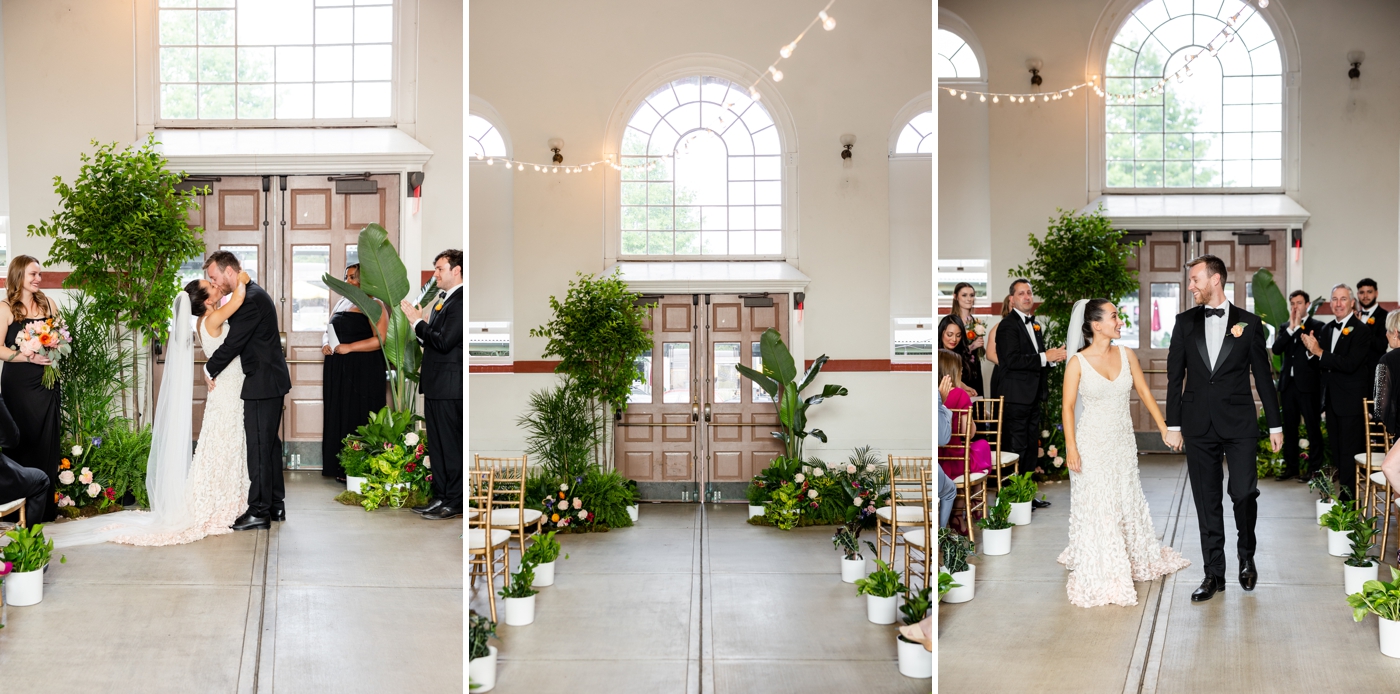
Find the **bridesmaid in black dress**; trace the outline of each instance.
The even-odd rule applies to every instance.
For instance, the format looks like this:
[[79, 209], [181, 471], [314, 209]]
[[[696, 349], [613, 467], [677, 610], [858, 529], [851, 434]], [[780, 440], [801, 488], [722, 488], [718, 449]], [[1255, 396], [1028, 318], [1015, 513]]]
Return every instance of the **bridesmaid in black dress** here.
[[[41, 356], [27, 357], [16, 348], [16, 338], [19, 332], [31, 322], [44, 320], [54, 315], [57, 309], [40, 290], [41, 268], [37, 260], [29, 255], [20, 255], [11, 260], [6, 285], [6, 307], [0, 310], [0, 328], [5, 332], [4, 345], [0, 349], [0, 357], [5, 363], [0, 371], [0, 397], [11, 414], [20, 432], [20, 445], [5, 452], [20, 465], [44, 471], [50, 478], [56, 490], [58, 483], [58, 469], [61, 457], [61, 385], [56, 382], [52, 390], [42, 384], [44, 366], [51, 361]], [[58, 506], [50, 500], [39, 520], [46, 523], [55, 520]]]
[[[332, 314], [323, 347], [325, 358], [323, 373], [323, 413], [322, 476], [345, 482], [345, 473], [338, 458], [345, 437], [367, 422], [371, 413], [381, 410], [386, 404], [386, 367], [378, 336], [387, 332], [388, 310], [382, 310], [377, 332], [373, 329], [367, 316], [347, 300], [342, 299]], [[360, 286], [358, 263], [347, 266], [345, 278], [350, 285]], [[333, 349], [329, 340], [332, 330], [339, 341]]]

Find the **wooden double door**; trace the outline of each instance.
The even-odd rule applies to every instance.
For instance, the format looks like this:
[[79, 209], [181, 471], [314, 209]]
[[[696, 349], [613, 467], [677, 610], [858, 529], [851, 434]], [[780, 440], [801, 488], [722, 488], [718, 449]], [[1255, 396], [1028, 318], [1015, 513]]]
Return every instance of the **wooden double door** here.
[[779, 430], [776, 409], [768, 395], [734, 368], [739, 363], [761, 370], [760, 337], [772, 327], [788, 342], [789, 298], [787, 294], [761, 295], [682, 294], [643, 298], [658, 305], [649, 310], [648, 325], [654, 336], [653, 348], [638, 361], [647, 379], [635, 383], [628, 406], [615, 423], [615, 464], [622, 474], [638, 482], [643, 499], [740, 500], [749, 479], [785, 450], [772, 432]]
[[[347, 265], [358, 261], [358, 233], [370, 223], [382, 225], [397, 248], [399, 241], [399, 175], [389, 174], [358, 178], [352, 185], [342, 185], [340, 176], [193, 176], [187, 183], [210, 188], [207, 194], [198, 196], [199, 208], [191, 212], [188, 224], [203, 228], [206, 256], [216, 250], [232, 251], [252, 278], [268, 292], [275, 305], [293, 386], [285, 404], [281, 428], [290, 467], [319, 469], [323, 416], [322, 383], [323, 362], [322, 339], [331, 311], [341, 297], [330, 290], [323, 280], [325, 272], [342, 278]], [[195, 378], [193, 436], [198, 437], [207, 390], [201, 378]], [[195, 258], [181, 266], [182, 284], [203, 275], [203, 258]], [[197, 368], [208, 359], [199, 348], [195, 354]]]

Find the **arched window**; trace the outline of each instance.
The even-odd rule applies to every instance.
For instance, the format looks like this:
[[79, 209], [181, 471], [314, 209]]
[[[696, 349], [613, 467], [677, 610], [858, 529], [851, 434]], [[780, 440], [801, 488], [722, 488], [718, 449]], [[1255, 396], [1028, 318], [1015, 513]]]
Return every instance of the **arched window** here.
[[[1107, 56], [1104, 85], [1109, 95], [1132, 95], [1151, 88], [1176, 73], [1191, 56], [1199, 56], [1181, 82], [1169, 79], [1163, 91], [1128, 104], [1105, 104], [1106, 188], [1281, 188], [1283, 184], [1283, 88], [1281, 52], [1272, 27], [1253, 7], [1235, 0], [1180, 11], [1178, 3], [1150, 0], [1133, 12], [1116, 34]], [[1237, 12], [1233, 41], [1217, 38]]]
[[783, 171], [780, 137], [773, 120], [760, 101], [751, 100], [746, 87], [721, 77], [700, 75], [675, 79], [654, 90], [633, 112], [622, 135], [620, 164], [624, 167], [620, 186], [622, 256], [781, 256], [783, 252]]
[[915, 116], [904, 126], [897, 140], [895, 150], [895, 154], [931, 154], [936, 139], [933, 130], [934, 119], [931, 111], [926, 111]]
[[982, 79], [979, 62], [972, 47], [961, 37], [949, 30], [940, 28], [937, 33], [937, 78], [941, 80], [952, 79], [963, 79], [978, 80]]
[[499, 131], [487, 119], [475, 114], [470, 114], [467, 119], [466, 130], [468, 139], [466, 153], [469, 158], [488, 157], [506, 157], [505, 143]]

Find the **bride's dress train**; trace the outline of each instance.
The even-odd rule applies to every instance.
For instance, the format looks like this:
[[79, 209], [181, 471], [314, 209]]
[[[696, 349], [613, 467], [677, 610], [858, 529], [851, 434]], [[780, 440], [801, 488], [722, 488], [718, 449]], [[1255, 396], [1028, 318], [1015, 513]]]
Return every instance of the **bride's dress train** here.
[[[148, 459], [147, 482], [151, 511], [128, 511], [46, 526], [45, 531], [58, 548], [109, 542], [145, 546], [177, 545], [232, 532], [230, 526], [247, 507], [249, 485], [241, 392], [244, 376], [240, 368], [227, 368], [206, 400], [199, 440], [192, 457], [190, 452], [194, 367], [188, 296], [183, 291], [177, 297], [172, 330], [153, 429], [152, 451]], [[210, 336], [201, 322], [199, 331], [206, 354], [216, 350], [227, 335], [227, 325], [219, 337]]]
[[1187, 567], [1191, 563], [1172, 548], [1160, 546], [1142, 489], [1138, 467], [1138, 458], [1128, 399], [1134, 385], [1127, 357], [1119, 346], [1121, 371], [1111, 382], [1081, 358], [1081, 372], [1077, 403], [1083, 404], [1083, 413], [1075, 418], [1075, 433], [1081, 460], [1081, 473], [1071, 473], [1071, 506], [1069, 526], [1069, 544], [1057, 560], [1070, 570], [1066, 592], [1071, 603], [1084, 608], [1110, 604], [1129, 606], [1138, 604], [1134, 581], [1149, 581]]

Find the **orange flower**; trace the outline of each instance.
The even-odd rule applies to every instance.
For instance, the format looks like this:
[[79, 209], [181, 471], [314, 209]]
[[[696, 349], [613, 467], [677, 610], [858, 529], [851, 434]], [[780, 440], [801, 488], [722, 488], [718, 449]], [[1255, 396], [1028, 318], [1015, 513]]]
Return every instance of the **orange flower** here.
[[1342, 333], [1344, 336], [1348, 336], [1351, 332], [1354, 329], [1348, 326], [1348, 327], [1343, 328]]
[[559, 493], [559, 498], [563, 499], [566, 498], [566, 493], [562, 491], [560, 492]]
[[71, 463], [68, 458], [63, 458], [60, 465], [59, 469], [62, 470], [71, 469]]
[[1367, 321], [1367, 325], [1371, 325], [1375, 323], [1375, 318], [1373, 317], [1369, 317]]
[[551, 515], [551, 522], [555, 522], [556, 523], [558, 522], [560, 518], [559, 514], [556, 513]]
[[39, 339], [42, 346], [49, 347], [57, 343], [57, 338], [54, 334], [45, 332], [40, 334]]

